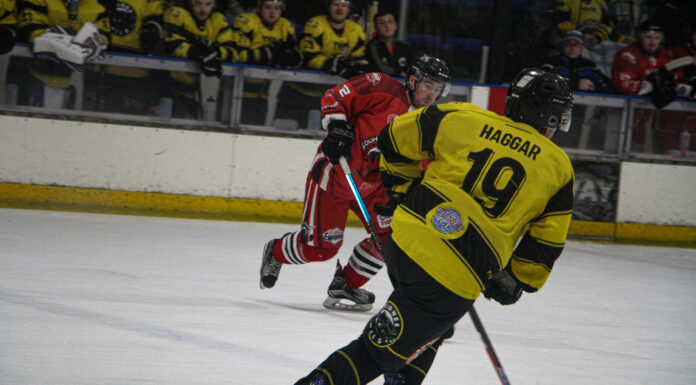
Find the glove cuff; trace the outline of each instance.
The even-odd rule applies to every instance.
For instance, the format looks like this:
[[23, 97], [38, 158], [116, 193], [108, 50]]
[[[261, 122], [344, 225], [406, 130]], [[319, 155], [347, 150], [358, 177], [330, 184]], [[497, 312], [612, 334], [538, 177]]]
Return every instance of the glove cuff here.
[[340, 129], [344, 129], [351, 132], [355, 132], [352, 126], [345, 120], [338, 119], [334, 119], [330, 121], [329, 120], [327, 127], [328, 131], [338, 130]]

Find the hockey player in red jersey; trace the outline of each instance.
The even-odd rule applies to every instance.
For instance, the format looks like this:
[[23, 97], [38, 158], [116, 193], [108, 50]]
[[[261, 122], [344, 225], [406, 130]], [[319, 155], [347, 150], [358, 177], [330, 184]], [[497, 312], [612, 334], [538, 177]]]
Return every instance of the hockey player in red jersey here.
[[[338, 161], [341, 156], [345, 157], [352, 171], [353, 177], [382, 241], [388, 232], [391, 218], [374, 213], [374, 205], [388, 205], [389, 197], [381, 182], [379, 168], [380, 153], [377, 147], [377, 139], [381, 129], [397, 117], [411, 110], [431, 105], [439, 98], [446, 95], [449, 89], [449, 70], [445, 61], [423, 54], [415, 60], [408, 73], [404, 84], [383, 73], [369, 73], [358, 75], [327, 91], [322, 98], [322, 127], [329, 131], [314, 157], [305, 185], [304, 211], [300, 230], [288, 233], [267, 243], [263, 253], [260, 285], [262, 289], [274, 287], [282, 265], [325, 261], [334, 257], [342, 245], [348, 210], [352, 210], [362, 219], [359, 209]], [[384, 263], [382, 255], [369, 235], [356, 245], [344, 269], [338, 261], [334, 278], [329, 287], [324, 306], [331, 309], [368, 311], [376, 299], [373, 293], [359, 288], [377, 273]]]

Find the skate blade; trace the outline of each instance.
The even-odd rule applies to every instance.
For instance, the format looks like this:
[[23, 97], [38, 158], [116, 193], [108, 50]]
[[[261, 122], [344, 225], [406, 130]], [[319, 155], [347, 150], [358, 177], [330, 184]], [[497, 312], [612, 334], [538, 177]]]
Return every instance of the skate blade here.
[[341, 302], [342, 299], [338, 298], [327, 297], [323, 304], [324, 307], [331, 310], [363, 312], [371, 310], [373, 306], [372, 304], [357, 304], [350, 301], [343, 299], [347, 302]]

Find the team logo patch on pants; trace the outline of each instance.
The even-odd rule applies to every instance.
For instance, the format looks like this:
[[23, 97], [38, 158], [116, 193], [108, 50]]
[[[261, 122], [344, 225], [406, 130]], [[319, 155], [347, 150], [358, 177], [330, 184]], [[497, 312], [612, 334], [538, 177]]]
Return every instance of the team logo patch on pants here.
[[393, 344], [399, 337], [402, 331], [402, 318], [398, 309], [393, 303], [389, 301], [384, 306], [370, 321], [367, 326], [368, 332], [368, 337], [373, 344], [382, 347]]
[[342, 242], [343, 238], [344, 232], [342, 229], [338, 228], [334, 228], [326, 231], [322, 233], [322, 238], [326, 241], [330, 243], [335, 245], [341, 242]]

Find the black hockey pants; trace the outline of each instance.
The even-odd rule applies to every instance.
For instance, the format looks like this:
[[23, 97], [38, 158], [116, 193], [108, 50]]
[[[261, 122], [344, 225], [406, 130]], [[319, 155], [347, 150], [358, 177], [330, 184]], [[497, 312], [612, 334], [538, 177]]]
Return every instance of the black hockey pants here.
[[419, 385], [427, 373], [444, 338], [450, 338], [455, 323], [467, 312], [473, 302], [453, 293], [437, 282], [415, 263], [388, 237], [384, 251], [384, 257], [394, 289], [383, 308], [370, 320], [359, 338], [330, 355], [317, 369], [331, 378], [333, 385], [345, 385], [366, 384], [383, 373], [401, 373], [405, 380], [404, 385]]

